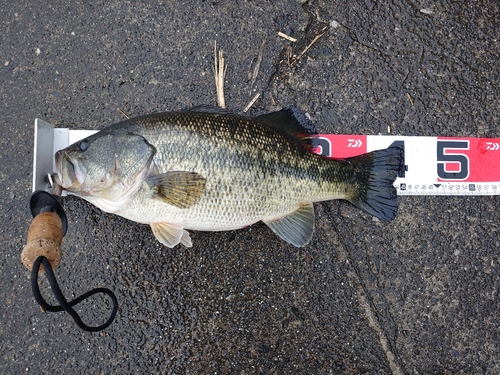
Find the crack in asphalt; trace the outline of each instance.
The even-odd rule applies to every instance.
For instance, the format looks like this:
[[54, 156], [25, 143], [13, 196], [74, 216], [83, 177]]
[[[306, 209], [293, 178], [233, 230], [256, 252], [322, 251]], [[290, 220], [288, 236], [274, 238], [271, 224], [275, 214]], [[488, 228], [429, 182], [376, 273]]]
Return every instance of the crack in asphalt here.
[[[359, 306], [364, 313], [370, 327], [376, 334], [379, 340], [382, 349], [386, 356], [390, 368], [393, 375], [402, 375], [406, 374], [403, 367], [401, 366], [399, 356], [394, 343], [389, 339], [385, 329], [380, 322], [379, 315], [370, 295], [362, 281], [359, 270], [354, 261], [352, 256], [348, 250], [348, 245], [347, 245], [336, 224], [329, 203], [325, 202], [321, 204], [325, 209], [329, 221], [341, 245], [337, 250], [340, 257], [347, 260], [353, 270], [347, 270], [346, 275], [352, 284], [356, 286], [356, 296]], [[390, 316], [389, 312], [386, 313]]]

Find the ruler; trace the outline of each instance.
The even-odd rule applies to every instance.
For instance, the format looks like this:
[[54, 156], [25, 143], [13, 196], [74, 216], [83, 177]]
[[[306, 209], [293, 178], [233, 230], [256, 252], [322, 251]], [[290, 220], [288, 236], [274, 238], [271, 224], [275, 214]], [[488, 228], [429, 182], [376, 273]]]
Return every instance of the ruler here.
[[314, 152], [333, 158], [345, 158], [393, 146], [404, 147], [405, 170], [400, 172], [395, 183], [398, 195], [500, 195], [500, 138], [473, 138], [439, 137], [402, 136], [350, 135], [321, 134], [313, 140], [315, 147]]
[[[395, 182], [398, 195], [500, 195], [500, 138], [460, 138], [405, 136], [350, 135], [321, 134], [312, 140], [315, 146], [314, 152], [333, 158], [345, 158], [392, 146], [404, 147], [405, 167], [399, 174]], [[54, 156], [55, 152], [71, 144], [96, 132], [88, 130], [70, 130], [66, 128], [54, 128], [51, 124], [36, 118], [35, 123], [33, 190], [45, 190], [49, 187], [46, 178], [47, 173], [56, 170]]]

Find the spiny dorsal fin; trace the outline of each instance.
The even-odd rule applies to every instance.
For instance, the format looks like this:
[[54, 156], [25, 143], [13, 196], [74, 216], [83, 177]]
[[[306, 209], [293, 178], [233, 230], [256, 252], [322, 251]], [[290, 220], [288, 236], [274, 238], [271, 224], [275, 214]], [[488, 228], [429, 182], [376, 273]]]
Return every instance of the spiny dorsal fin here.
[[206, 178], [195, 172], [173, 171], [165, 173], [151, 176], [146, 179], [146, 181], [151, 187], [154, 197], [179, 208], [188, 208], [197, 203], [203, 194], [206, 182]]
[[210, 105], [203, 104], [201, 105], [200, 105], [185, 109], [185, 111], [193, 112], [206, 113], [214, 114], [231, 115], [235, 115], [228, 110], [224, 108], [212, 106]]
[[265, 123], [266, 125], [278, 130], [289, 134], [301, 141], [306, 147], [311, 148], [313, 147], [311, 139], [317, 132], [314, 125], [301, 110], [293, 106], [287, 106], [281, 110], [255, 117], [255, 120]]

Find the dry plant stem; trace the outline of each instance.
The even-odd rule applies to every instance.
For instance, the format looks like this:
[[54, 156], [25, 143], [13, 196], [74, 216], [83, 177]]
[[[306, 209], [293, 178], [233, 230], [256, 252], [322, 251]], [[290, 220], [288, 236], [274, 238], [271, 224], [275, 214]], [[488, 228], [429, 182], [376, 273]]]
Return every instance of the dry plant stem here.
[[131, 118], [125, 113], [125, 112], [120, 109], [118, 109], [119, 111], [127, 120]]
[[247, 106], [245, 108], [243, 111], [245, 114], [257, 100], [260, 96], [262, 94], [258, 93], [257, 93]]
[[289, 36], [288, 35], [283, 33], [281, 31], [279, 32], [278, 33], [279, 36], [292, 42], [297, 42], [297, 39], [294, 38]]
[[325, 34], [328, 28], [329, 27], [324, 27], [326, 28], [323, 28], [320, 34], [316, 35], [316, 36], [311, 42], [295, 59], [291, 64], [291, 66], [292, 66], [297, 63], [300, 58], [306, 53], [319, 38]]
[[217, 105], [222, 108], [226, 108], [224, 94], [224, 80], [226, 72], [227, 67], [225, 64], [222, 51], [217, 52], [216, 41], [214, 47], [214, 60], [215, 58], [214, 69], [215, 80], [217, 95]]
[[408, 93], [407, 92], [407, 96], [409, 100], [411, 105], [413, 106], [414, 104], [413, 100], [410, 94]]

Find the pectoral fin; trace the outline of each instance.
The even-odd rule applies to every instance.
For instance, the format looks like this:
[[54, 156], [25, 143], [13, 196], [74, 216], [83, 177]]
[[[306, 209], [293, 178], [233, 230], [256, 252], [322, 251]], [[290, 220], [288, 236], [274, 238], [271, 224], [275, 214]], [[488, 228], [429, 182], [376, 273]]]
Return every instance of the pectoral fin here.
[[192, 247], [192, 242], [189, 233], [185, 230], [183, 228], [181, 224], [161, 223], [153, 223], [150, 224], [153, 233], [159, 242], [170, 248], [172, 248], [176, 245], [180, 243], [187, 247]]
[[278, 219], [264, 219], [263, 222], [276, 234], [285, 241], [297, 247], [305, 246], [311, 239], [314, 228], [315, 217], [313, 204], [309, 202], [307, 203], [303, 203], [297, 210], [286, 216]]
[[180, 208], [188, 208], [197, 203], [203, 194], [206, 182], [206, 178], [195, 172], [173, 171], [148, 177], [146, 181], [152, 188], [154, 198], [160, 199], [167, 203]]

